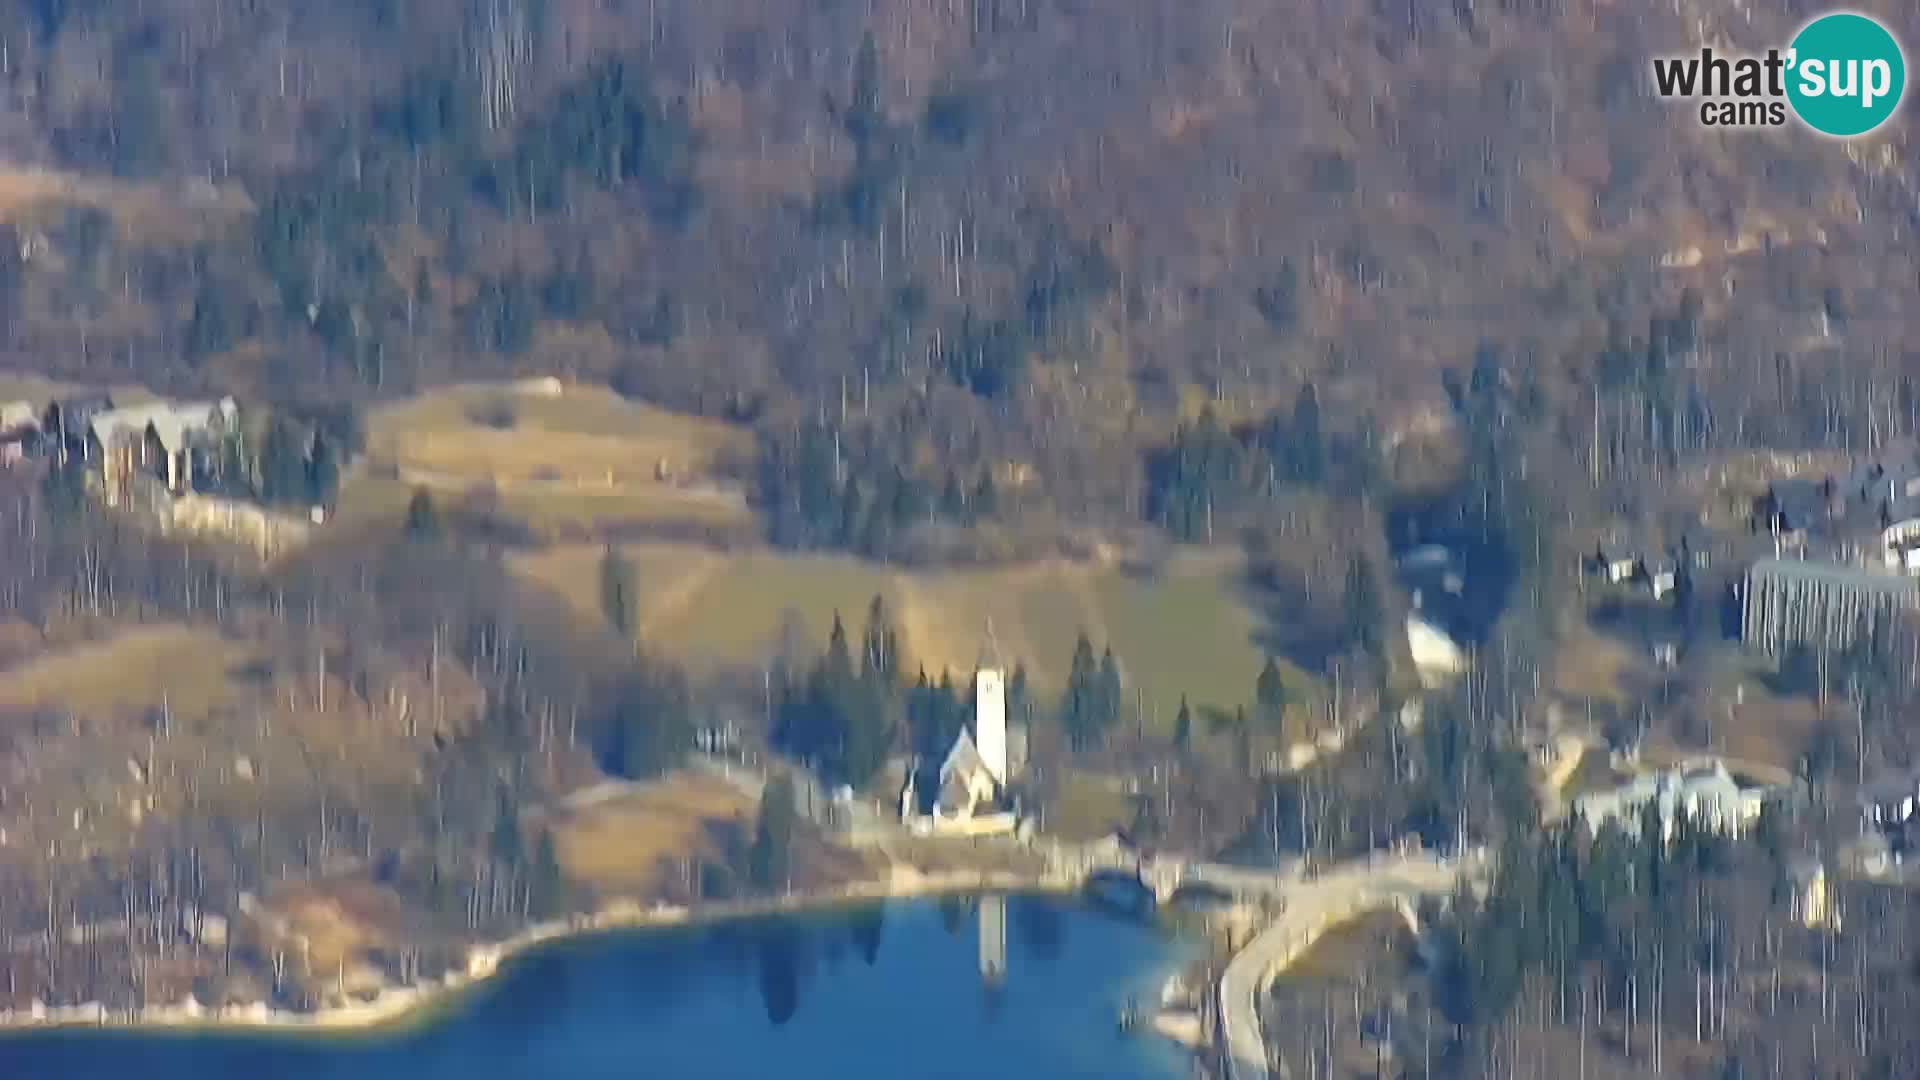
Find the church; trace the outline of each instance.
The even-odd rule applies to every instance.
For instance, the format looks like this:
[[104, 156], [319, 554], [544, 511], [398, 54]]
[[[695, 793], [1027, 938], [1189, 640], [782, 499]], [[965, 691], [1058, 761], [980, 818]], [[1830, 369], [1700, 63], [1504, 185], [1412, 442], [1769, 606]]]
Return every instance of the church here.
[[921, 833], [983, 835], [1012, 832], [1018, 822], [1008, 788], [1019, 759], [1018, 736], [1009, 739], [1005, 677], [999, 669], [987, 668], [975, 673], [974, 716], [971, 725], [960, 732], [934, 774], [919, 763], [909, 771], [901, 798], [901, 819]]

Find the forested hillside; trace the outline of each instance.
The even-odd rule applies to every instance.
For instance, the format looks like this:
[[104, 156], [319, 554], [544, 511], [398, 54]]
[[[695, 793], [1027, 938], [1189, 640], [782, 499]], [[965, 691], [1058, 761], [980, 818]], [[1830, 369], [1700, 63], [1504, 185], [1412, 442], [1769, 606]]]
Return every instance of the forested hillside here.
[[[1091, 520], [1153, 519], [1188, 534], [1211, 525], [1212, 493], [1166, 481], [1168, 437], [1209, 398], [1226, 426], [1293, 420], [1309, 385], [1316, 423], [1371, 453], [1452, 420], [1470, 371], [1511, 388], [1570, 457], [1598, 476], [1628, 460], [1719, 446], [1845, 441], [1912, 423], [1904, 344], [1912, 315], [1910, 113], [1883, 136], [1843, 147], [1800, 132], [1710, 134], [1648, 95], [1646, 57], [1712, 39], [1760, 47], [1786, 40], [1808, 3], [1627, 5], [1591, 0], [1364, 4], [1259, 0], [913, 0], [903, 3], [634, 0], [335, 0], [32, 0], [0, 10], [0, 214], [16, 231], [1, 278], [9, 365], [80, 377], [291, 398], [383, 396], [461, 376], [556, 372], [609, 381], [624, 393], [757, 426], [765, 448], [760, 490], [778, 540], [887, 552], [886, 520], [977, 519], [1037, 507]], [[1883, 0], [1863, 6], [1920, 30], [1910, 7]]]

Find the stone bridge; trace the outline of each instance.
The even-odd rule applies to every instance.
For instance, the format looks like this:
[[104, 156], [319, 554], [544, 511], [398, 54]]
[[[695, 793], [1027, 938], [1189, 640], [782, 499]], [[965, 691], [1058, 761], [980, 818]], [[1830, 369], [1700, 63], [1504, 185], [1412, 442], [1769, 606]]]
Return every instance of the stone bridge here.
[[1182, 887], [1204, 887], [1219, 890], [1238, 902], [1258, 903], [1280, 899], [1307, 880], [1304, 863], [1297, 861], [1280, 868], [1251, 868], [1165, 855], [1146, 855], [1108, 843], [1079, 846], [1057, 845], [1047, 851], [1053, 874], [1064, 881], [1079, 881], [1097, 873], [1119, 873], [1134, 877], [1153, 892], [1158, 902], [1164, 904]]

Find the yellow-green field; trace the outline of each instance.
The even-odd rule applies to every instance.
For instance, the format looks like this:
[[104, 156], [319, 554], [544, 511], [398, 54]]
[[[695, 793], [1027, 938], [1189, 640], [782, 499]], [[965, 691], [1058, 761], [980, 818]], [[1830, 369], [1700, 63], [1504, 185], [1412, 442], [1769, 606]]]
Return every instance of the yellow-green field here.
[[[997, 569], [909, 572], [847, 557], [755, 551], [725, 554], [684, 545], [646, 544], [626, 547], [643, 591], [638, 633], [649, 647], [694, 665], [755, 664], [774, 654], [788, 625], [800, 629], [810, 650], [824, 645], [836, 610], [857, 642], [873, 595], [883, 595], [901, 632], [911, 668], [968, 673], [995, 648], [1006, 667], [1023, 662], [1039, 691], [1054, 691], [1064, 684], [1077, 634], [1086, 631], [1098, 648], [1110, 644], [1157, 727], [1170, 726], [1182, 693], [1194, 703], [1228, 707], [1248, 701], [1264, 657], [1254, 640], [1256, 617], [1238, 598], [1233, 561], [1210, 557], [1180, 557], [1156, 580], [1136, 579], [1117, 569], [1056, 562]], [[588, 618], [599, 618], [598, 585], [602, 549], [588, 545], [558, 546], [520, 557], [515, 566], [525, 577], [562, 594]], [[1306, 688], [1309, 678], [1293, 671], [1292, 683]]]
[[743, 429], [630, 401], [602, 387], [530, 383], [450, 386], [376, 409], [369, 416], [366, 462], [347, 483], [341, 510], [351, 520], [394, 514], [415, 487], [455, 495], [483, 489], [493, 491], [503, 511], [540, 531], [587, 530], [637, 522], [690, 522], [713, 527], [745, 526], [753, 520], [742, 495], [701, 482], [722, 456], [745, 449], [750, 437]]
[[166, 703], [181, 719], [199, 718], [232, 698], [229, 670], [252, 656], [248, 651], [208, 631], [170, 624], [133, 628], [109, 639], [49, 654], [0, 673], [0, 709], [56, 708], [76, 715], [109, 716]]
[[673, 860], [707, 852], [713, 846], [712, 826], [749, 818], [755, 807], [735, 788], [722, 779], [695, 773], [677, 773], [640, 788], [582, 808], [565, 811], [550, 823], [558, 856], [570, 879], [618, 895], [640, 895], [657, 886]]

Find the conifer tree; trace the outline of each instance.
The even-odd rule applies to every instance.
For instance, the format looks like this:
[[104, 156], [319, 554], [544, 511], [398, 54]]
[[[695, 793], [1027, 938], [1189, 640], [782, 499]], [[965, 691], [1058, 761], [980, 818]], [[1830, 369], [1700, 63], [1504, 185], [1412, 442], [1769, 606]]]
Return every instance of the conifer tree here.
[[236, 431], [228, 431], [220, 441], [220, 452], [218, 466], [218, 486], [222, 494], [243, 498], [254, 498], [258, 493], [252, 470], [249, 466], [242, 435]]
[[1074, 748], [1080, 748], [1090, 744], [1096, 736], [1098, 728], [1098, 688], [1099, 672], [1089, 637], [1082, 631], [1077, 640], [1061, 709], [1062, 723]]
[[538, 836], [529, 880], [528, 907], [535, 918], [550, 919], [561, 915], [566, 905], [566, 878], [558, 857], [552, 830], [543, 828]]
[[1256, 681], [1256, 703], [1260, 723], [1267, 730], [1276, 734], [1281, 734], [1288, 694], [1275, 658], [1269, 655]]
[[1314, 384], [1308, 382], [1302, 386], [1293, 408], [1289, 433], [1288, 470], [1294, 482], [1305, 486], [1319, 485], [1325, 478], [1327, 468], [1325, 442], [1322, 429], [1320, 408]]
[[316, 432], [307, 466], [307, 499], [310, 505], [326, 507], [332, 505], [337, 494], [339, 482], [339, 463], [331, 441], [321, 434]]
[[809, 690], [806, 744], [837, 768], [843, 780], [858, 787], [878, 772], [891, 748], [897, 726], [894, 720], [895, 700], [889, 688], [857, 671], [842, 619], [836, 611], [827, 651], [816, 668]]
[[771, 778], [763, 788], [754, 834], [748, 857], [748, 877], [755, 886], [763, 890], [782, 889], [789, 882], [792, 868], [792, 841], [795, 825], [795, 795], [792, 780], [782, 773]]
[[957, 474], [950, 469], [946, 476], [941, 496], [941, 514], [954, 521], [966, 521], [968, 516], [967, 500], [961, 488]]
[[871, 780], [884, 765], [892, 749], [897, 729], [895, 718], [896, 702], [888, 689], [873, 681], [863, 681], [856, 684], [844, 714], [845, 732], [840, 764], [843, 779], [858, 788]]
[[604, 551], [600, 567], [600, 598], [602, 611], [609, 625], [625, 640], [631, 640], [636, 629], [637, 591], [634, 565], [610, 543]]
[[950, 671], [943, 671], [936, 699], [940, 733], [939, 744], [943, 749], [957, 738], [966, 721], [964, 705]]
[[1112, 650], [1109, 646], [1103, 651], [1098, 678], [1098, 706], [1097, 721], [1099, 734], [1103, 735], [1118, 724], [1122, 710], [1123, 688], [1118, 663]]
[[415, 490], [408, 504], [405, 523], [405, 531], [408, 538], [417, 541], [430, 541], [438, 538], [440, 534], [440, 525], [437, 512], [430, 493], [423, 488]]
[[844, 624], [838, 610], [833, 617], [827, 653], [824, 659], [824, 668], [832, 690], [839, 693], [852, 685], [855, 673]]
[[972, 508], [975, 519], [990, 519], [998, 513], [998, 495], [993, 475], [993, 470], [989, 467], [984, 467], [981, 472], [972, 497]]
[[1021, 723], [1032, 725], [1032, 710], [1028, 674], [1023, 662], [1016, 664], [1007, 684], [1007, 702], [1009, 716]]
[[307, 459], [290, 422], [283, 417], [275, 417], [270, 424], [262, 447], [260, 465], [262, 498], [271, 503], [285, 503], [303, 500], [307, 496], [309, 484]]
[[1355, 554], [1349, 562], [1343, 589], [1343, 609], [1349, 640], [1362, 651], [1377, 659], [1382, 655], [1381, 644], [1382, 624], [1384, 617], [1381, 600], [1371, 565], [1364, 555]]
[[495, 820], [490, 839], [490, 850], [494, 859], [507, 868], [517, 868], [524, 858], [524, 848], [517, 812], [509, 792], [503, 788], [497, 795]]
[[934, 698], [935, 690], [923, 666], [914, 683], [907, 691], [906, 718], [910, 751], [929, 757], [938, 752], [939, 736], [939, 719]]
[[855, 61], [850, 102], [844, 114], [845, 129], [862, 155], [868, 151], [870, 143], [881, 131], [885, 120], [880, 105], [880, 80], [878, 50], [874, 36], [870, 32], [863, 37]]
[[900, 661], [898, 634], [882, 595], [876, 593], [871, 601], [863, 644], [863, 672], [883, 686], [892, 687], [898, 678]]

